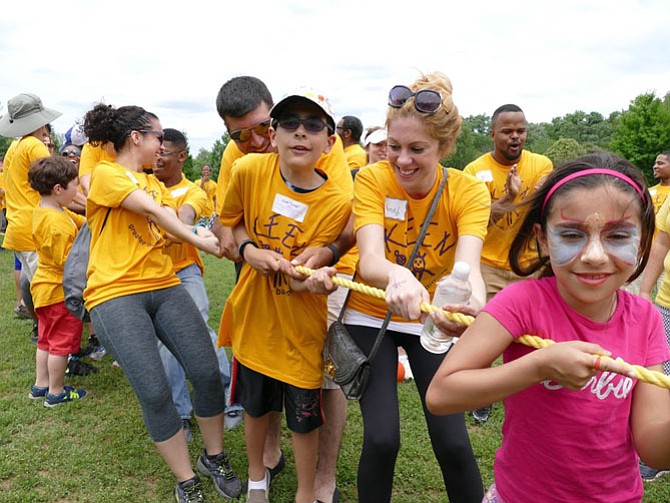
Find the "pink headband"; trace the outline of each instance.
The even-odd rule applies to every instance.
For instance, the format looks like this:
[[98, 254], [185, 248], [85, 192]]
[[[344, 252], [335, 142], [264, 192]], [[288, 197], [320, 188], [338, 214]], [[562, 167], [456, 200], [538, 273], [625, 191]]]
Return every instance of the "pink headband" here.
[[621, 172], [606, 168], [591, 168], [573, 173], [560, 180], [555, 184], [551, 188], [546, 195], [543, 203], [541, 212], [543, 213], [550, 198], [558, 189], [570, 181], [574, 179], [580, 178], [585, 176], [601, 174], [615, 177], [622, 180], [635, 189], [642, 199], [643, 203], [645, 202], [644, 194], [641, 188], [629, 177]]

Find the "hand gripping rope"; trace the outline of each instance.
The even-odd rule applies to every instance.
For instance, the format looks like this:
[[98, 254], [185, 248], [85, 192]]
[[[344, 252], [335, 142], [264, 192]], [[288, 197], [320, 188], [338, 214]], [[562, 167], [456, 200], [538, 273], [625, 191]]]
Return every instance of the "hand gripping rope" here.
[[[665, 388], [670, 390], [670, 377], [660, 372], [649, 370], [642, 366], [629, 364], [618, 358], [618, 363], [622, 364], [630, 370], [634, 370], [638, 380]], [[332, 276], [331, 281], [335, 284], [385, 301], [386, 295], [384, 290], [336, 276]], [[522, 335], [514, 341], [533, 348], [540, 349], [555, 343], [554, 341], [533, 335]], [[460, 313], [443, 310], [443, 314], [449, 320], [465, 326], [471, 325], [474, 320], [473, 317]], [[442, 308], [430, 304], [426, 302], [421, 302], [420, 307], [422, 312], [428, 313], [440, 310]], [[295, 266], [295, 270], [300, 273], [310, 277], [314, 270], [303, 266]], [[607, 356], [601, 355], [602, 360], [614, 360]]]

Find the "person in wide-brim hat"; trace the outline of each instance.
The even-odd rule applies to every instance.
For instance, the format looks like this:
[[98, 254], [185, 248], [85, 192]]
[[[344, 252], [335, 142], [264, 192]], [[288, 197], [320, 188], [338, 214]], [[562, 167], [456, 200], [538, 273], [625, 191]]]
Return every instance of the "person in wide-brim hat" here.
[[16, 137], [28, 135], [39, 129], [52, 121], [62, 115], [60, 112], [43, 106], [41, 99], [36, 95], [28, 93], [22, 93], [10, 99], [7, 105], [7, 113], [0, 117], [0, 135], [8, 137]]

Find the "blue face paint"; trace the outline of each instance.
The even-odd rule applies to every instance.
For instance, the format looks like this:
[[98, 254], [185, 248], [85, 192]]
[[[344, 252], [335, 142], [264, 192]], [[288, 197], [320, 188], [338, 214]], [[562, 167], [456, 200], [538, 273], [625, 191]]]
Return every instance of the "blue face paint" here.
[[550, 257], [553, 264], [560, 266], [567, 264], [581, 255], [585, 260], [600, 260], [604, 253], [629, 265], [636, 265], [638, 258], [641, 233], [639, 226], [626, 222], [617, 222], [613, 224], [604, 224], [600, 215], [592, 216], [584, 224], [569, 222], [547, 226], [547, 233]]

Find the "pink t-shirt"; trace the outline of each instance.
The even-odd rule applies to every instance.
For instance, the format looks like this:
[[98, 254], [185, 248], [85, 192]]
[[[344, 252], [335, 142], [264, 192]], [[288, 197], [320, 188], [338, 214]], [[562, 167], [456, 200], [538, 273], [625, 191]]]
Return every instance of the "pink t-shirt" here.
[[[530, 502], [640, 502], [644, 494], [629, 422], [633, 389], [638, 381], [617, 374], [598, 372], [581, 391], [569, 391], [551, 380], [536, 384], [506, 399], [502, 447], [497, 451], [494, 467], [495, 481], [499, 494], [504, 501], [517, 503]], [[648, 367], [670, 359], [670, 351], [665, 337], [661, 316], [651, 303], [625, 291], [619, 289], [617, 309], [608, 323], [600, 323], [586, 318], [569, 307], [559, 294], [555, 276], [538, 280], [528, 280], [508, 286], [491, 300], [484, 309], [497, 320], [515, 337], [526, 334], [535, 335], [558, 342], [580, 340], [599, 344], [628, 363]], [[534, 349], [516, 343], [510, 345], [502, 355], [505, 363], [518, 359]]]

